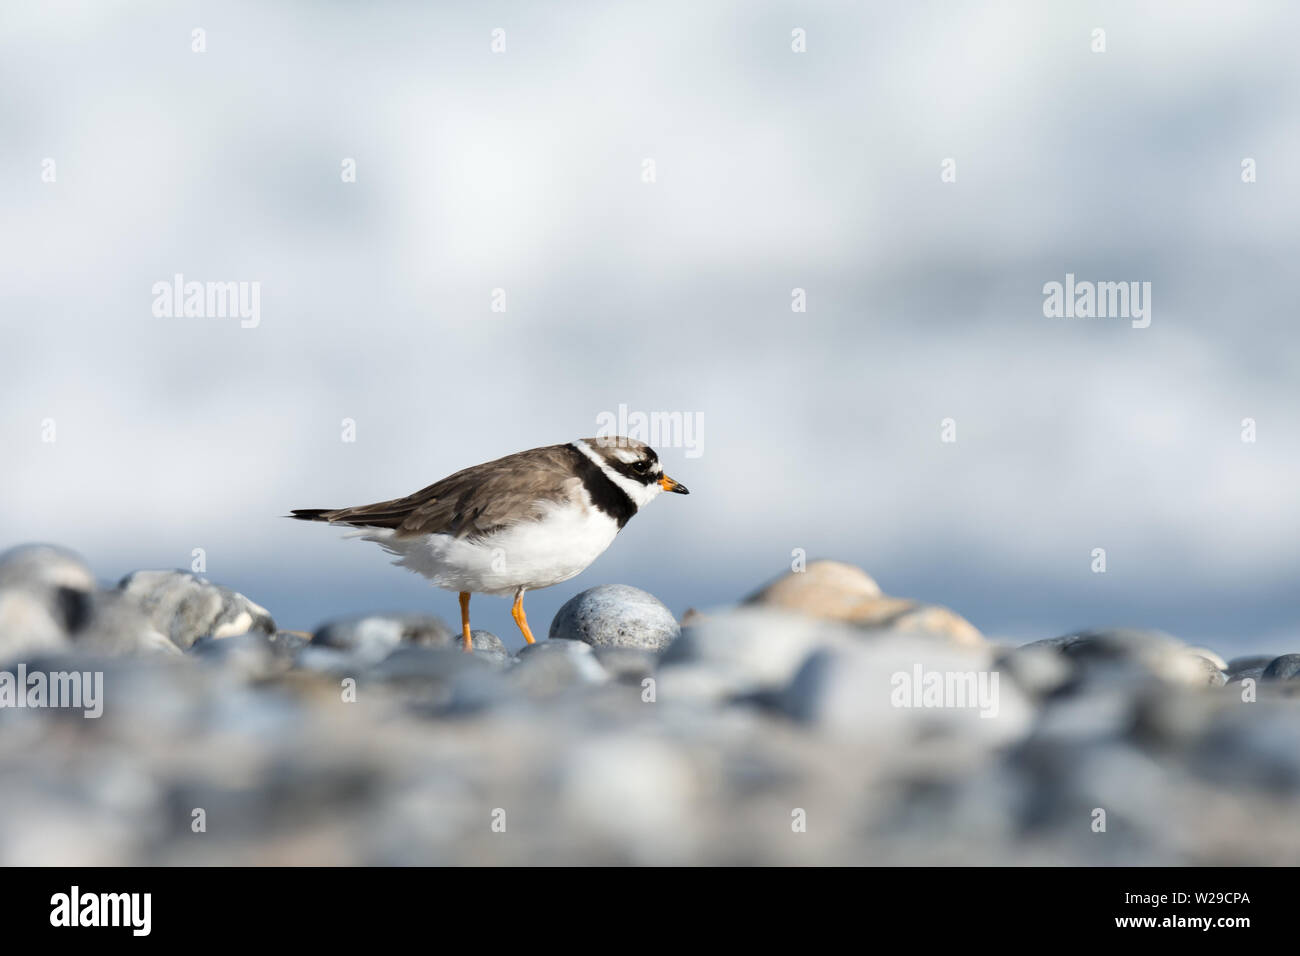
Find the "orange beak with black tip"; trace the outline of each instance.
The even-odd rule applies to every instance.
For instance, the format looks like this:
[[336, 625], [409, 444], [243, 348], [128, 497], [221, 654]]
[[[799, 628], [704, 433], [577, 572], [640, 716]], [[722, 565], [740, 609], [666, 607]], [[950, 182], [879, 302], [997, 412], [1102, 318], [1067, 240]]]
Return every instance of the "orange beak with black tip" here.
[[666, 475], [662, 475], [658, 482], [665, 492], [666, 491], [684, 495], [689, 494], [689, 490], [683, 485]]

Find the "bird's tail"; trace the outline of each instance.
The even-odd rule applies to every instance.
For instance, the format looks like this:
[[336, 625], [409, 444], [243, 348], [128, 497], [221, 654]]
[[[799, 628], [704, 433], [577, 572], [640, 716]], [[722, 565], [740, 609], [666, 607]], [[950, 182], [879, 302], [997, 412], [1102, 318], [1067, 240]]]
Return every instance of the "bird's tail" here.
[[291, 514], [286, 516], [301, 520], [329, 522], [338, 513], [338, 509], [292, 509]]

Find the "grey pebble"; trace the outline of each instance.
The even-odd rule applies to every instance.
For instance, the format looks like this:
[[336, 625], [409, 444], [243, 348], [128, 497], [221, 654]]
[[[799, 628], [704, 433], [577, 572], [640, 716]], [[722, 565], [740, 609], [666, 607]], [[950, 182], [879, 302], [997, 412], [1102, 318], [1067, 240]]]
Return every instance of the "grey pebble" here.
[[97, 587], [93, 574], [78, 555], [62, 547], [45, 544], [30, 544], [11, 548], [0, 555], [0, 659], [61, 647], [68, 636], [84, 627], [89, 620]]
[[1228, 661], [1226, 673], [1227, 682], [1239, 681], [1246, 678], [1260, 679], [1264, 671], [1275, 658], [1271, 655], [1262, 656], [1255, 655], [1234, 658]]
[[317, 629], [312, 639], [311, 646], [346, 651], [362, 660], [379, 661], [402, 646], [444, 647], [460, 646], [461, 637], [439, 618], [419, 613], [395, 613], [362, 615], [329, 621]]
[[1262, 678], [1266, 680], [1291, 680], [1300, 678], [1300, 654], [1294, 653], [1289, 653], [1273, 659], [1262, 672]]
[[30, 588], [42, 587], [63, 588], [88, 593], [96, 590], [97, 585], [93, 574], [80, 557], [69, 549], [47, 544], [28, 544], [11, 548], [0, 555], [0, 589], [19, 587]]
[[680, 635], [680, 627], [669, 609], [651, 594], [638, 588], [620, 584], [608, 584], [591, 588], [580, 593], [565, 603], [556, 614], [550, 625], [549, 636], [551, 640], [562, 639], [581, 641], [597, 647], [618, 647], [657, 651], [671, 644]]
[[658, 662], [658, 655], [649, 651], [633, 648], [600, 646], [594, 648], [595, 656], [602, 666], [614, 680], [624, 683], [639, 684], [645, 679], [654, 675]]
[[198, 638], [206, 636], [221, 638], [254, 631], [270, 635], [277, 629], [268, 611], [244, 596], [226, 587], [214, 584], [187, 571], [146, 570], [132, 573], [122, 580], [118, 590], [145, 610], [157, 629], [166, 635], [181, 649], [189, 648]]
[[517, 664], [510, 672], [511, 681], [532, 696], [549, 696], [583, 685], [603, 684], [609, 680], [609, 675], [599, 662], [592, 648], [587, 644], [574, 641], [547, 641], [524, 646], [516, 656]]
[[251, 680], [263, 680], [281, 675], [292, 667], [292, 651], [283, 645], [277, 646], [270, 636], [255, 632], [223, 638], [201, 637], [185, 652], [194, 659], [225, 668], [229, 671]]

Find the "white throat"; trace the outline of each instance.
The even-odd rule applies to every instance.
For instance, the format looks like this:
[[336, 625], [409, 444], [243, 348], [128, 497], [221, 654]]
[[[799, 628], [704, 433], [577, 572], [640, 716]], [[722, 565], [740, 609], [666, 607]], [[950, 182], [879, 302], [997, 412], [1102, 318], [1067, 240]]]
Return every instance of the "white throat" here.
[[578, 440], [573, 443], [580, 452], [596, 465], [602, 473], [623, 490], [639, 509], [647, 504], [660, 494], [663, 489], [657, 481], [646, 484], [630, 479], [613, 470], [604, 459], [590, 448], [584, 440]]

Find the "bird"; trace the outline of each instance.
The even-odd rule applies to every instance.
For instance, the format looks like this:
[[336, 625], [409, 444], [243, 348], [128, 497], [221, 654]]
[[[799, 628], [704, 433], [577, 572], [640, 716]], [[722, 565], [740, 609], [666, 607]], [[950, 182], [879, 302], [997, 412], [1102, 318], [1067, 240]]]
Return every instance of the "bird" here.
[[472, 652], [469, 606], [472, 593], [513, 597], [512, 616], [528, 645], [535, 643], [522, 605], [525, 592], [559, 584], [581, 573], [607, 548], [633, 515], [664, 491], [687, 496], [688, 488], [664, 474], [657, 451], [637, 439], [621, 436], [603, 436], [530, 449], [466, 468], [407, 496], [367, 505], [332, 509], [292, 509], [289, 518], [351, 527], [350, 536], [374, 542], [398, 559], [392, 562], [422, 575], [439, 588], [459, 592], [463, 651]]

